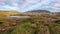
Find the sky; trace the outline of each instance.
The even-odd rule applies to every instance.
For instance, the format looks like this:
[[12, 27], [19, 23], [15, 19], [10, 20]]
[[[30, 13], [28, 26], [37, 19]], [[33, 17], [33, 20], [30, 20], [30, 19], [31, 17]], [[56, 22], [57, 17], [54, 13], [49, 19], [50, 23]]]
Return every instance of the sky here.
[[60, 12], [60, 0], [0, 0], [0, 10], [15, 10], [20, 12], [24, 12], [32, 10], [43, 9], [44, 10], [48, 10], [52, 12]]

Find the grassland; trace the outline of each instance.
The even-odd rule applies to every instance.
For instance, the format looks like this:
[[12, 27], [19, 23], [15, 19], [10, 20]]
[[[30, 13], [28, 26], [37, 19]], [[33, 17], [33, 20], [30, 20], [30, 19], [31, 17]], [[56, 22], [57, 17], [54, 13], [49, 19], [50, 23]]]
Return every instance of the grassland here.
[[[4, 13], [2, 12], [4, 15], [0, 15], [0, 16], [4, 16], [5, 15], [6, 17], [0, 17], [0, 34], [60, 34], [60, 16], [59, 16], [55, 13], [53, 15], [52, 13], [48, 13], [48, 16], [46, 16], [47, 13], [44, 14], [43, 13], [40, 13], [36, 15], [35, 13], [31, 14], [31, 13], [28, 13], [29, 16], [32, 16], [30, 18], [24, 18], [24, 19], [23, 18], [19, 18], [19, 19], [18, 18], [7, 18], [7, 15], [10, 15], [8, 12], [7, 14], [5, 12]], [[16, 14], [16, 13], [12, 12], [12, 15], [13, 13]], [[27, 15], [27, 13], [24, 14], [24, 15]], [[49, 16], [50, 14], [52, 14], [51, 16]], [[6, 15], [5, 14], [6, 14]], [[22, 15], [22, 14], [21, 14]], [[56, 15], [55, 14], [56, 14]]]

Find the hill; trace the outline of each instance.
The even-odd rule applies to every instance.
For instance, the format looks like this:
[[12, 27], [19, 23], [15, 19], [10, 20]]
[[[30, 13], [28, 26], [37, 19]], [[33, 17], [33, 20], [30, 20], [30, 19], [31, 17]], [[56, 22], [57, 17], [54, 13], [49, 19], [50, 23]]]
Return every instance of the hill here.
[[50, 13], [50, 11], [46, 10], [34, 10], [30, 11], [26, 11], [29, 12], [33, 12], [44, 13]]
[[19, 12], [12, 10], [0, 10], [0, 15], [8, 15], [15, 14], [19, 14]]

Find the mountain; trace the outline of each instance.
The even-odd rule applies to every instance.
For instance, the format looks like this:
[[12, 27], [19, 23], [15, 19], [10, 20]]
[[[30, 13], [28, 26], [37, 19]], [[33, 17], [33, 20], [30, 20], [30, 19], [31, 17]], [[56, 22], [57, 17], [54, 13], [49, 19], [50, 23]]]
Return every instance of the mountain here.
[[26, 11], [28, 12], [32, 12], [43, 13], [50, 13], [50, 11], [46, 10], [34, 10], [30, 11]]

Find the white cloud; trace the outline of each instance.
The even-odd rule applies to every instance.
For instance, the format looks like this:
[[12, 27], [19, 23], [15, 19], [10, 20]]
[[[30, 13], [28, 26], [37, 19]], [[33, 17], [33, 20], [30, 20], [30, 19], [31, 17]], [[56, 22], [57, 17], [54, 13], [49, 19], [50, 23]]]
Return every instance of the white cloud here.
[[[59, 12], [60, 8], [60, 0], [0, 0], [0, 7], [1, 7], [7, 9], [19, 10], [22, 11], [22, 10], [25, 11], [30, 10], [37, 9], [41, 8], [39, 9], [43, 9], [52, 10], [50, 11], [54, 10], [58, 10]], [[2, 6], [3, 6], [4, 7], [2, 7]], [[0, 8], [0, 9], [1, 9], [2, 8]]]

